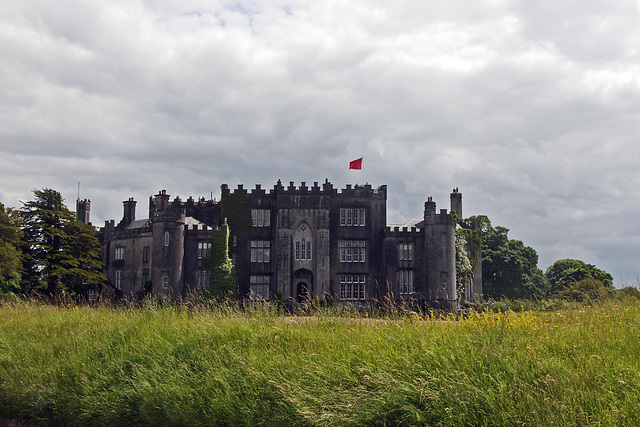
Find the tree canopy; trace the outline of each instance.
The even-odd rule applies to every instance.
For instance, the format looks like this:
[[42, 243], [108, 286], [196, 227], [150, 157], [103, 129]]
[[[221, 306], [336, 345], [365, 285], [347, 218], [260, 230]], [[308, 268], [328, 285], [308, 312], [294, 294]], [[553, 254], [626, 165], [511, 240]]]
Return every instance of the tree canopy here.
[[19, 214], [22, 222], [24, 262], [25, 274], [22, 287], [24, 291], [42, 290], [51, 295], [64, 291], [71, 293], [78, 292], [82, 283], [101, 285], [107, 281], [102, 272], [99, 243], [92, 227], [77, 220], [75, 214], [67, 208], [60, 193], [54, 190], [46, 188], [41, 190], [34, 190], [34, 201], [24, 202]]
[[21, 278], [23, 272], [22, 263], [22, 254], [20, 250], [21, 240], [21, 232], [19, 226], [19, 219], [15, 213], [10, 209], [5, 210], [4, 204], [0, 203], [0, 294], [18, 291]]
[[552, 293], [555, 294], [569, 287], [574, 283], [582, 281], [586, 279], [594, 279], [601, 282], [606, 287], [613, 287], [613, 278], [611, 274], [603, 270], [598, 269], [595, 265], [587, 264], [581, 260], [569, 259], [563, 259], [557, 261], [547, 269], [545, 274], [550, 284]]
[[499, 226], [493, 227], [488, 217], [484, 216], [474, 216], [465, 221], [477, 224], [482, 233], [482, 258], [483, 292], [487, 297], [496, 298], [506, 297], [513, 298], [526, 298], [531, 299], [548, 297], [549, 292], [549, 283], [542, 270], [538, 268], [538, 256], [536, 250], [526, 245], [521, 241], [508, 238], [509, 229]]

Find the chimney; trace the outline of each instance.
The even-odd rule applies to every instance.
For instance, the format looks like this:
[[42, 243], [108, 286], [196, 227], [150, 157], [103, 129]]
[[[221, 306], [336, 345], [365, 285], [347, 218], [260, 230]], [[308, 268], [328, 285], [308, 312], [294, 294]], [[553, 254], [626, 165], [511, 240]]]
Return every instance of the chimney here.
[[436, 204], [433, 200], [431, 196], [430, 197], [429, 195], [428, 200], [425, 204], [424, 217], [425, 222], [428, 222], [428, 220], [433, 220], [434, 217], [436, 212]]
[[168, 207], [169, 203], [170, 196], [166, 193], [166, 190], [162, 190], [156, 195], [155, 195], [154, 199], [155, 208], [157, 212], [161, 212], [163, 211]]
[[135, 217], [136, 201], [131, 196], [127, 201], [123, 201], [124, 209], [124, 213], [122, 223], [124, 227], [128, 226], [130, 224], [135, 221]]

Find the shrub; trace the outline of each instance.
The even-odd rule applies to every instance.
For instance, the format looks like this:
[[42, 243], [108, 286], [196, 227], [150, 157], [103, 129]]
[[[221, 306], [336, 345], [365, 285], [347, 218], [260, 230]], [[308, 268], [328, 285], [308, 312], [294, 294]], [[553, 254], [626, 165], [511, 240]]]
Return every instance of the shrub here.
[[602, 281], [591, 278], [587, 278], [579, 281], [574, 282], [558, 293], [559, 297], [566, 300], [573, 301], [589, 302], [596, 301], [602, 301], [613, 296], [615, 294], [615, 290], [605, 286]]
[[625, 286], [617, 291], [618, 297], [622, 299], [626, 299], [631, 298], [636, 299], [640, 299], [640, 290], [638, 290], [638, 288], [630, 286]]

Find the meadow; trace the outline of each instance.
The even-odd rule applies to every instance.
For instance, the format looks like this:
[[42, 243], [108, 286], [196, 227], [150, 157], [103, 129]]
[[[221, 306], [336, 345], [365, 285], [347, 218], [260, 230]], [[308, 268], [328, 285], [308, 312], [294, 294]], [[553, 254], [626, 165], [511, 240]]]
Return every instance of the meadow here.
[[640, 300], [633, 298], [619, 298], [599, 304], [567, 303], [552, 311], [472, 311], [460, 316], [394, 311], [380, 313], [320, 308], [303, 317], [290, 317], [272, 305], [241, 309], [230, 304], [200, 304], [164, 305], [149, 301], [140, 306], [112, 307], [9, 300], [0, 303], [0, 417], [48, 425], [388, 425], [640, 425]]

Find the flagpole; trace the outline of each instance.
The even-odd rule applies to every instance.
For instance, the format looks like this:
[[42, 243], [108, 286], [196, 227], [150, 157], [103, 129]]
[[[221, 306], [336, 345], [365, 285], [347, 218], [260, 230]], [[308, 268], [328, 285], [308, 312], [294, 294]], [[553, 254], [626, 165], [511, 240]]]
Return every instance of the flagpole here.
[[365, 180], [365, 175], [364, 160], [364, 156], [362, 156], [362, 185], [364, 186], [366, 181]]

